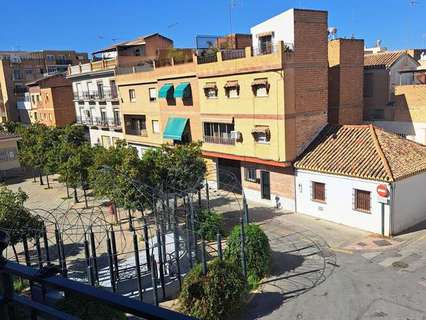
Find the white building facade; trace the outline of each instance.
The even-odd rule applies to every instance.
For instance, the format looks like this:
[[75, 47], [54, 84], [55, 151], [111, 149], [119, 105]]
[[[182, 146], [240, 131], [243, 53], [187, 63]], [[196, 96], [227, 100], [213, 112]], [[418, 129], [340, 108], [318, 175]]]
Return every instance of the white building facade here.
[[74, 100], [77, 122], [88, 127], [91, 145], [101, 145], [107, 148], [113, 145], [119, 139], [123, 139], [120, 106], [118, 91], [115, 82], [115, 68], [106, 68], [103, 70], [92, 71], [92, 69], [88, 69], [83, 65], [70, 67], [69, 77], [73, 83]]

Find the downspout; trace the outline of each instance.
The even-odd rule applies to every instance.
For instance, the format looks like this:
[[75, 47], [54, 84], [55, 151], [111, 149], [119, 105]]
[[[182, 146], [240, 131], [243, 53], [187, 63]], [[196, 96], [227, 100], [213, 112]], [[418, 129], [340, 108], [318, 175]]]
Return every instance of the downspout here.
[[394, 228], [393, 227], [393, 221], [394, 203], [395, 195], [396, 183], [394, 182], [393, 181], [390, 185], [390, 195], [389, 214], [389, 237], [392, 237]]

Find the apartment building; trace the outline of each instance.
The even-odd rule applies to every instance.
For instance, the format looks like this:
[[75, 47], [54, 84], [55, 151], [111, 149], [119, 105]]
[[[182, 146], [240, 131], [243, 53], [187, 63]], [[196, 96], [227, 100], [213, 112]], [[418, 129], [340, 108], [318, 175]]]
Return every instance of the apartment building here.
[[28, 97], [26, 84], [47, 75], [66, 71], [69, 65], [88, 62], [88, 54], [67, 50], [45, 50], [43, 51], [30, 52], [24, 51], [0, 51], [0, 116], [2, 122], [9, 121], [17, 121], [25, 123], [30, 123], [30, 109], [31, 105]]
[[400, 72], [405, 71], [416, 70], [419, 64], [415, 59], [404, 51], [387, 51], [382, 53], [368, 54], [364, 56], [364, 115], [363, 117], [365, 121], [392, 121], [393, 117], [395, 100], [394, 96], [395, 92], [395, 86], [403, 84], [409, 84], [413, 81], [412, 76]]
[[64, 73], [60, 73], [58, 74], [50, 75], [29, 83], [27, 85], [29, 91], [27, 95], [31, 105], [30, 108], [30, 117], [31, 123], [41, 123], [51, 127], [61, 127], [75, 123], [76, 119], [73, 97], [72, 84], [70, 80], [66, 78]]
[[122, 101], [122, 110], [125, 123], [124, 133], [127, 141], [138, 148], [141, 154], [145, 148], [157, 146], [164, 142], [175, 143], [203, 140], [203, 154], [210, 168], [214, 168], [214, 175], [209, 175], [209, 179], [220, 188], [227, 188], [227, 173], [231, 172], [236, 178], [232, 191], [240, 192], [243, 188], [247, 197], [292, 210], [294, 206], [294, 177], [291, 163], [327, 123], [328, 97], [327, 12], [321, 11], [292, 9], [251, 28], [251, 45], [241, 49], [223, 49], [199, 51], [192, 57], [192, 61], [176, 62], [173, 58], [167, 66], [155, 66], [153, 70], [130, 70], [126, 75], [123, 71], [116, 79]]
[[[74, 94], [74, 103], [77, 122], [87, 126], [92, 145], [99, 144], [109, 148], [117, 139], [123, 139], [122, 118], [120, 110], [120, 98], [118, 94], [116, 83], [116, 76], [118, 72], [127, 72], [135, 70], [151, 70], [155, 61], [160, 61], [159, 58], [165, 50], [173, 47], [173, 41], [157, 33], [141, 37], [134, 40], [119, 43], [93, 53], [95, 57], [93, 61], [85, 64], [80, 64], [69, 68], [67, 77], [71, 80]], [[126, 98], [120, 97], [123, 102]]]

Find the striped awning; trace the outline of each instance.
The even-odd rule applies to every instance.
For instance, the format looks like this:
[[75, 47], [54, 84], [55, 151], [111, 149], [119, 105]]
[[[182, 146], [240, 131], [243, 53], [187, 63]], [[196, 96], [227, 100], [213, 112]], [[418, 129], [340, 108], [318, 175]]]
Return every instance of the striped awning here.
[[265, 32], [256, 34], [257, 37], [260, 37], [271, 36], [275, 33], [272, 31], [267, 31], [269, 32]]
[[167, 124], [163, 133], [163, 138], [166, 139], [170, 139], [180, 141], [182, 140], [182, 136], [184, 132], [188, 120], [187, 118], [171, 117], [167, 120]]
[[268, 135], [270, 133], [269, 126], [255, 126], [252, 130], [252, 134], [256, 134], [263, 133]]
[[227, 81], [224, 87], [227, 88], [238, 87], [239, 85], [237, 80], [233, 80], [231, 81]]
[[210, 117], [203, 117], [202, 115], [202, 122], [207, 123], [220, 123], [231, 124], [234, 122], [234, 118], [232, 117], [214, 117], [208, 116]]
[[256, 79], [252, 82], [252, 86], [263, 85], [267, 86], [268, 84], [268, 82], [267, 78], [262, 78], [260, 79]]
[[173, 89], [173, 84], [169, 83], [165, 83], [160, 89], [158, 95], [159, 99], [160, 98], [168, 99], [166, 98], [170, 97], [172, 89]]
[[205, 82], [204, 89], [217, 89], [217, 86], [215, 82], [207, 82], [206, 84]]
[[187, 82], [183, 82], [178, 85], [174, 91], [174, 97], [177, 98], [183, 98], [185, 96], [185, 92], [190, 85], [191, 84]]

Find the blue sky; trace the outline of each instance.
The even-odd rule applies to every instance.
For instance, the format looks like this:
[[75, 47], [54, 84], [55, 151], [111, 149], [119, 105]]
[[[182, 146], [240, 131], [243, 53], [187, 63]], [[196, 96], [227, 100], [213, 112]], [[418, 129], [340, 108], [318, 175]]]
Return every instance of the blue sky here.
[[[69, 1], [47, 0], [13, 0], [2, 3], [2, 13], [0, 39], [0, 50], [72, 49], [91, 52], [115, 42], [127, 40], [148, 33], [159, 32], [175, 40], [175, 47], [195, 47], [195, 35], [216, 35], [229, 33], [231, 29], [229, 14], [229, 0], [160, 0], [75, 0]], [[426, 14], [426, 0], [234, 0], [232, 12], [232, 32], [248, 33], [251, 26], [290, 8], [304, 8], [329, 10], [329, 26], [337, 26], [339, 37], [349, 37], [353, 34], [358, 38], [363, 38], [370, 47], [377, 39], [381, 39], [383, 45], [391, 49], [404, 48], [426, 48], [426, 28], [424, 23]], [[416, 5], [409, 4], [414, 1]]]

